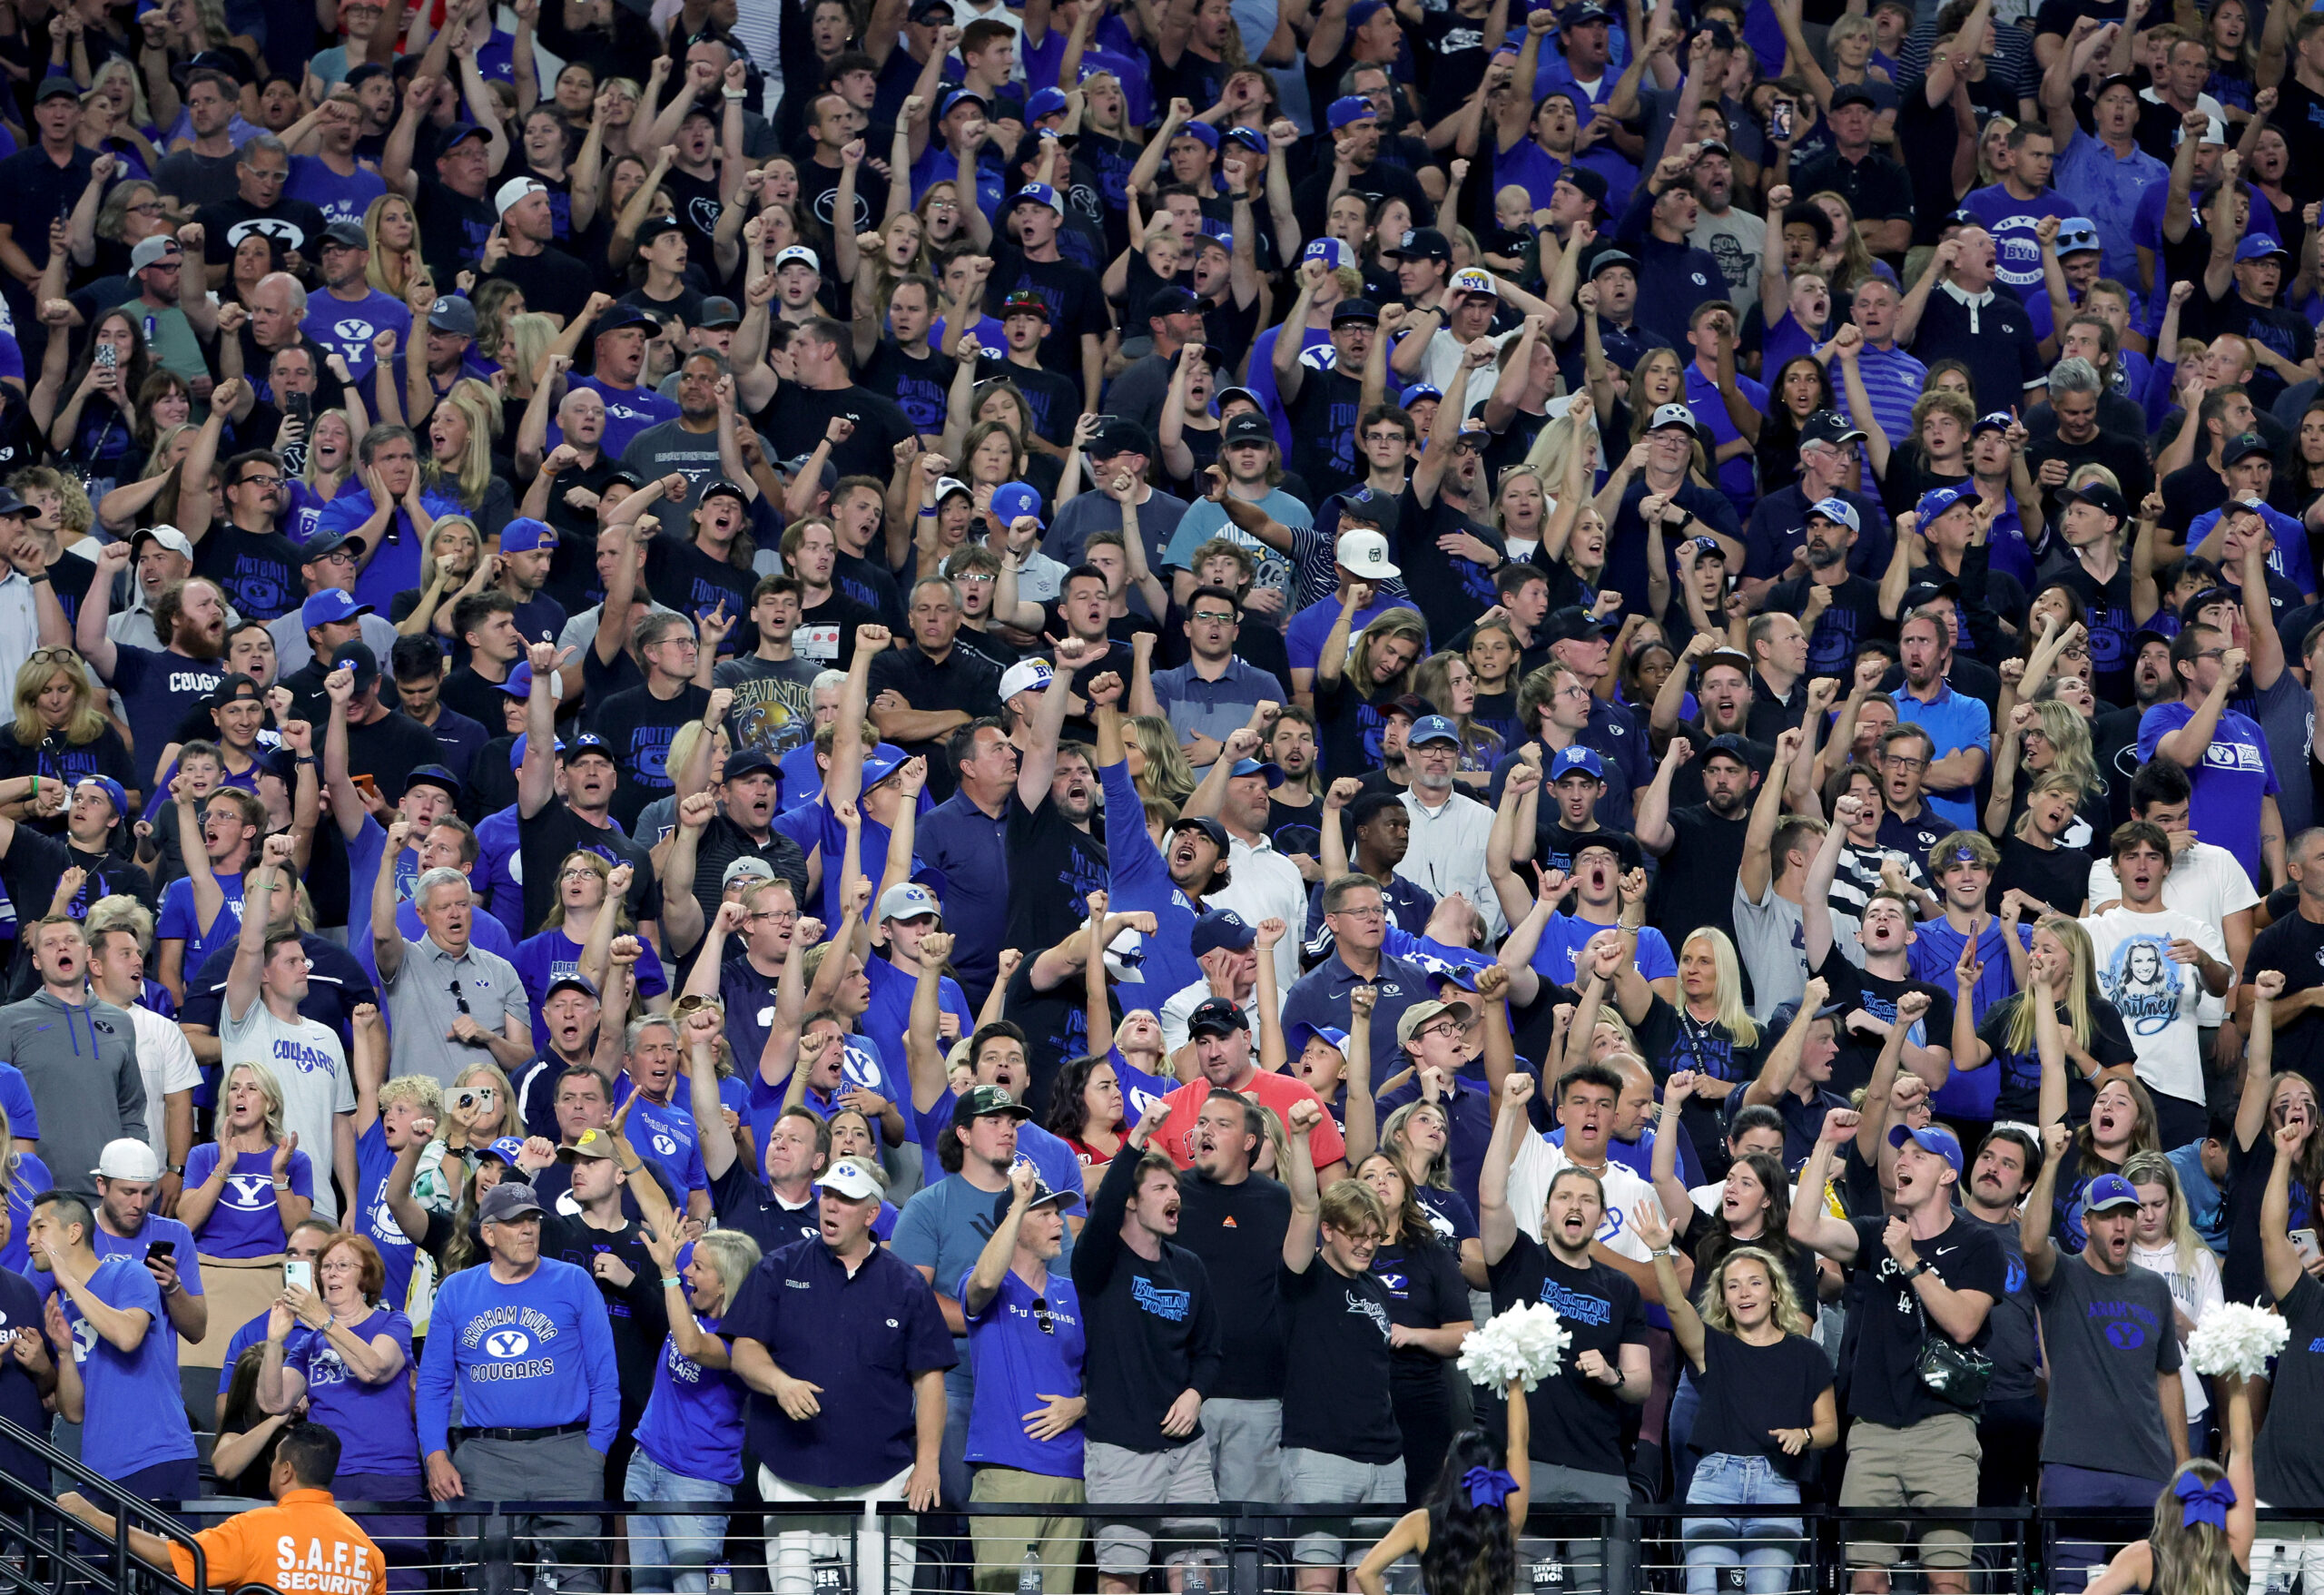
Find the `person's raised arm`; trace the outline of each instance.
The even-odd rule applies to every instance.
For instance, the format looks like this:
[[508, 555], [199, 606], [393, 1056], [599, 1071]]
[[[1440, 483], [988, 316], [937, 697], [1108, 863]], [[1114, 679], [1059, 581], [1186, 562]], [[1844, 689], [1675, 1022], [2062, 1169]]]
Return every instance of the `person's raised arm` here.
[[1805, 738], [1796, 727], [1778, 734], [1770, 767], [1760, 784], [1747, 827], [1738, 884], [1747, 901], [1757, 901], [1768, 891], [1773, 874], [1772, 841], [1782, 817], [1784, 787], [1793, 764], [1798, 761]]
[[[1632, 1216], [1639, 1238], [1650, 1251], [1655, 1281], [1661, 1304], [1669, 1318], [1675, 1341], [1696, 1374], [1701, 1375], [1707, 1367], [1705, 1326], [1675, 1268], [1672, 1227], [1664, 1222], [1653, 1201], [1640, 1201], [1633, 1206]], [[1690, 1216], [1695, 1209], [1680, 1187], [1682, 1206], [1673, 1211]], [[1657, 1136], [1658, 1143], [1675, 1129], [1675, 1125]]]
[[1809, 978], [1788, 1026], [1768, 1054], [1759, 1073], [1746, 1088], [1742, 1106], [1777, 1106], [1791, 1088], [1805, 1049], [1807, 1031], [1817, 1020], [1829, 995], [1828, 984], [1820, 978]]
[[1832, 1215], [1824, 1198], [1836, 1147], [1855, 1138], [1862, 1116], [1851, 1108], [1827, 1109], [1817, 1140], [1799, 1170], [1787, 1223], [1787, 1232], [1794, 1243], [1812, 1248], [1845, 1266], [1857, 1261], [1857, 1236], [1851, 1224]]
[[1285, 1163], [1285, 1182], [1291, 1195], [1291, 1213], [1281, 1251], [1283, 1265], [1293, 1273], [1305, 1274], [1315, 1257], [1320, 1223], [1320, 1197], [1310, 1141], [1313, 1131], [1324, 1117], [1321, 1106], [1310, 1096], [1293, 1102], [1285, 1117], [1288, 1140], [1288, 1156]]
[[1524, 1105], [1533, 1094], [1534, 1082], [1529, 1073], [1512, 1072], [1504, 1079], [1491, 1137], [1479, 1173], [1478, 1187], [1480, 1232], [1488, 1267], [1500, 1262], [1513, 1246], [1521, 1228], [1509, 1204], [1509, 1180], [1521, 1136], [1531, 1132]]

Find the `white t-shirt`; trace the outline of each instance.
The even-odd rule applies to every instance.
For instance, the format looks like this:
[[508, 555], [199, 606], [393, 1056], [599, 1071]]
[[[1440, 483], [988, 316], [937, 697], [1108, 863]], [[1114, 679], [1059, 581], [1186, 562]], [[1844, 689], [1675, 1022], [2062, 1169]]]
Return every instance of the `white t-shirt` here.
[[2227, 957], [2220, 929], [2174, 909], [2147, 915], [2120, 908], [2079, 921], [2091, 934], [2101, 992], [2120, 1012], [2136, 1054], [2135, 1073], [2150, 1089], [2200, 1105], [2205, 1101], [2197, 1013], [2203, 989], [2197, 967], [2173, 961], [2168, 949], [2173, 940], [2184, 938], [2223, 963]]
[[[2134, 1265], [2163, 1275], [2170, 1286], [2175, 1306], [2191, 1320], [2200, 1323], [2207, 1310], [2224, 1302], [2222, 1276], [2216, 1258], [2207, 1248], [2197, 1246], [2191, 1275], [2181, 1267], [2177, 1248], [2171, 1244], [2152, 1247], [2133, 1243], [2131, 1256]], [[2207, 1412], [2208, 1398], [2201, 1375], [2183, 1364], [2181, 1372], [2186, 1416], [2191, 1421]]]
[[129, 1009], [147, 1105], [148, 1139], [159, 1161], [169, 1164], [165, 1098], [172, 1092], [194, 1090], [201, 1083], [201, 1073], [183, 1029], [140, 1003]]
[[[1554, 1177], [1571, 1162], [1563, 1148], [1529, 1130], [1521, 1136], [1510, 1177], [1508, 1196], [1519, 1229], [1541, 1242], [1543, 1212]], [[1651, 1202], [1658, 1216], [1663, 1211], [1650, 1182], [1625, 1166], [1610, 1159], [1601, 1174], [1606, 1212], [1595, 1239], [1617, 1254], [1642, 1263], [1652, 1255], [1632, 1224], [1631, 1210], [1640, 1201]]]
[[[2248, 873], [2229, 849], [2199, 841], [2176, 857], [2163, 881], [2162, 895], [2164, 904], [2215, 927], [2223, 927], [2227, 916], [2255, 907], [2260, 901]], [[2110, 859], [2099, 859], [2091, 867], [2088, 901], [2094, 906], [2120, 899], [2121, 888]], [[2224, 999], [2205, 994], [2198, 1011], [2199, 1024], [2216, 1027], [2225, 1015]]]
[[295, 1133], [312, 1167], [315, 1212], [334, 1221], [338, 1217], [337, 1196], [332, 1189], [335, 1115], [354, 1112], [356, 1102], [351, 1075], [338, 1035], [324, 1024], [302, 1017], [289, 1024], [276, 1018], [261, 997], [255, 999], [238, 1023], [227, 1004], [221, 1009], [222, 1082], [241, 1062], [261, 1063], [271, 1069], [281, 1086], [284, 1102], [283, 1128]]

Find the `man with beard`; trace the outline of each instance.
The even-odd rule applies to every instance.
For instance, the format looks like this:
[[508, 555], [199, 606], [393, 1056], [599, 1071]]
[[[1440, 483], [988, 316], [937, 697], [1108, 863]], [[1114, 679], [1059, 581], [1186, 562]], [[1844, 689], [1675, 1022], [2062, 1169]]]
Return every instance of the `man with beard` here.
[[[132, 250], [129, 276], [138, 291], [124, 306], [145, 328], [149, 353], [154, 364], [183, 378], [197, 395], [205, 392], [212, 375], [202, 350], [201, 340], [216, 338], [218, 307], [205, 294], [192, 301], [181, 295], [184, 252], [176, 239], [162, 232], [141, 240]], [[101, 308], [93, 302], [84, 312], [93, 320]]]
[[1808, 633], [1805, 674], [1817, 675], [1842, 675], [1863, 641], [1886, 633], [1888, 625], [1881, 614], [1879, 586], [1849, 568], [1848, 556], [1863, 527], [1858, 509], [1846, 500], [1833, 496], [1812, 503], [1807, 513], [1803, 556], [1807, 574], [1778, 582], [1766, 594], [1768, 610], [1797, 615]]
[[335, 221], [325, 228], [319, 245], [323, 292], [310, 296], [301, 330], [305, 337], [324, 350], [340, 355], [355, 382], [368, 381], [379, 356], [373, 340], [383, 330], [396, 333], [396, 348], [409, 345], [411, 324], [410, 310], [393, 297], [372, 287], [369, 281], [369, 243], [359, 219]]
[[[2049, 1374], [2050, 1399], [2041, 1442], [2041, 1501], [2045, 1508], [2145, 1510], [2189, 1455], [2176, 1307], [2167, 1277], [2132, 1261], [2140, 1199], [2137, 1188], [2118, 1174], [2101, 1174], [2082, 1196], [2086, 1243], [2079, 1255], [2062, 1257], [2050, 1237], [2060, 1166], [2073, 1134], [2062, 1121], [2043, 1127], [2044, 1159], [2026, 1204], [2020, 1233], [2026, 1272], [2039, 1310]], [[2058, 1539], [2048, 1552], [2060, 1588], [2080, 1589], [2079, 1571], [2099, 1561], [2103, 1552], [2094, 1542]], [[2036, 1030], [2047, 1069], [2066, 1068], [2062, 1032], [2046, 1003], [2036, 1009]]]
[[1828, 499], [1846, 504], [1856, 511], [1856, 535], [1850, 543], [1848, 566], [1864, 576], [1886, 567], [1892, 546], [1891, 535], [1875, 500], [1846, 487], [1854, 449], [1866, 434], [1832, 410], [1817, 410], [1800, 425], [1799, 481], [1762, 497], [1753, 507], [1748, 531], [1741, 589], [1748, 601], [1762, 607], [1768, 604], [1768, 591], [1779, 581], [1808, 574], [1804, 554], [1807, 518], [1814, 507]]
[[[218, 448], [230, 399], [222, 396], [241, 384], [226, 384], [185, 457], [176, 510], [181, 527], [196, 546], [195, 574], [214, 582], [241, 617], [268, 623], [296, 608], [304, 594], [300, 552], [281, 528], [286, 501], [284, 465], [279, 456], [266, 448], [240, 453], [218, 466]], [[214, 474], [222, 488], [225, 508], [222, 525], [214, 512], [211, 484]]]
[[1904, 690], [1896, 696], [1900, 724], [1919, 727], [1929, 740], [1928, 765], [1921, 773], [1930, 805], [1942, 821], [1956, 828], [1974, 829], [1976, 822], [1974, 789], [1986, 769], [1992, 730], [1990, 712], [1982, 701], [1955, 691], [1946, 677], [1954, 653], [1949, 626], [1944, 617], [1923, 609], [1905, 618], [1898, 634], [1905, 678]]
[[[1857, 1136], [1859, 1114], [1835, 1108], [1802, 1170], [1788, 1223], [1790, 1238], [1845, 1265], [1861, 1265], [1866, 1295], [1849, 1369], [1855, 1424], [1842, 1501], [1848, 1506], [1889, 1507], [1937, 1520], [1924, 1531], [1919, 1549], [1933, 1590], [1958, 1595], [1967, 1588], [1970, 1536], [1941, 1520], [1939, 1506], [1969, 1507], [1978, 1497], [1979, 1451], [1973, 1417], [1922, 1384], [1915, 1367], [1925, 1341], [1936, 1334], [1972, 1350], [1982, 1350], [1992, 1336], [1991, 1308], [2006, 1293], [2006, 1259], [1989, 1229], [1958, 1217], [1952, 1204], [1964, 1164], [1958, 1139], [1945, 1127], [1891, 1127], [1889, 1143], [1896, 1147], [1895, 1202], [1889, 1212], [1841, 1220], [1821, 1202], [1836, 1147]], [[1901, 1548], [1891, 1542], [1850, 1542], [1846, 1555], [1866, 1587], [1880, 1589]]]
[[[677, 416], [638, 432], [621, 453], [624, 466], [649, 481], [676, 473], [684, 478], [684, 491], [671, 496], [672, 505], [690, 513], [709, 484], [721, 478], [743, 481], [750, 476], [739, 450], [731, 403], [732, 383], [726, 361], [714, 351], [704, 350], [688, 354], [677, 371]], [[766, 458], [776, 458], [773, 445], [760, 439]]]
[[1650, 920], [1667, 936], [1706, 925], [1735, 936], [1732, 909], [1734, 882], [1741, 877], [1750, 793], [1759, 783], [1748, 740], [1730, 733], [1714, 737], [1705, 745], [1699, 766], [1704, 796], [1700, 804], [1674, 807], [1670, 791], [1678, 768], [1691, 756], [1691, 745], [1684, 736], [1671, 740], [1651, 782], [1639, 798], [1634, 832], [1640, 845], [1661, 861]]
[[212, 695], [223, 678], [226, 603], [215, 582], [197, 576], [172, 584], [155, 600], [153, 612], [156, 634], [169, 640], [160, 652], [113, 642], [105, 628], [114, 581], [130, 565], [130, 545], [115, 543], [105, 546], [97, 556], [98, 574], [75, 621], [75, 640], [80, 653], [123, 700], [133, 746], [149, 761], [174, 740], [175, 727]]
[[[1698, 746], [1707, 748], [1713, 738], [1729, 735], [1745, 741], [1755, 760], [1765, 760], [1772, 747], [1748, 735], [1756, 701], [1755, 676], [1748, 656], [1723, 645], [1723, 633], [1699, 632], [1689, 640], [1675, 668], [1659, 691], [1649, 712], [1649, 735], [1660, 741], [1684, 730]], [[1703, 775], [1699, 765], [1689, 761], [1674, 776], [1671, 792], [1672, 804], [1682, 807], [1703, 801]], [[1699, 712], [1697, 722], [1689, 726], [1679, 718], [1689, 693], [1688, 677], [1690, 668]], [[1771, 714], [1768, 722], [1784, 730]]]
[[1979, 1418], [1978, 1437], [1982, 1452], [1978, 1505], [2019, 1507], [2031, 1500], [2040, 1475], [2040, 1442], [2045, 1409], [2037, 1383], [2042, 1360], [2034, 1295], [2025, 1288], [2020, 1206], [2041, 1169], [2042, 1157], [2031, 1130], [2006, 1124], [1986, 1133], [1960, 1187], [1959, 1215], [1994, 1236], [2005, 1256], [2007, 1289], [1995, 1299], [1990, 1317], [1994, 1334], [1984, 1351], [1995, 1367]]
[[1734, 172], [1729, 152], [1707, 143], [1699, 153], [1692, 172], [1700, 212], [1687, 241], [1718, 260], [1728, 290], [1728, 297], [1738, 305], [1758, 300], [1761, 257], [1767, 242], [1766, 219], [1733, 206]]
[[1025, 694], [1039, 689], [1029, 714], [1025, 714], [1015, 788], [1016, 801], [1006, 816], [1006, 846], [1011, 861], [1008, 920], [1002, 945], [1031, 950], [1057, 946], [1084, 922], [1087, 895], [1108, 887], [1106, 840], [1092, 830], [1098, 775], [1091, 750], [1085, 744], [1059, 740], [1072, 694], [1068, 684], [1076, 670], [1099, 654], [1100, 647], [1070, 635], [1052, 649], [1053, 669], [1044, 676], [1037, 661], [1022, 662], [1003, 676], [1000, 696], [1004, 704], [1021, 704]]
[[528, 175], [516, 175], [499, 186], [494, 201], [506, 251], [486, 276], [507, 279], [519, 286], [527, 310], [555, 316], [561, 324], [568, 324], [584, 311], [591, 299], [592, 279], [586, 266], [556, 244], [556, 220], [547, 185]]

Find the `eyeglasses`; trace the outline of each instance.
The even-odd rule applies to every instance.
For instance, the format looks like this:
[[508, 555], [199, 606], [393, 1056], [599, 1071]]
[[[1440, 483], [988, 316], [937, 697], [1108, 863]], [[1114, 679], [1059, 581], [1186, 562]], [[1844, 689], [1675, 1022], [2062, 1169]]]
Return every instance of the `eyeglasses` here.
[[778, 923], [795, 923], [800, 917], [796, 910], [785, 911], [763, 911], [750, 913], [747, 918], [752, 921], [772, 921]]
[[1906, 773], [1923, 771], [1927, 767], [1927, 760], [1895, 755], [1885, 755], [1882, 760], [1883, 763]]
[[472, 1017], [469, 1004], [463, 994], [460, 983], [457, 979], [449, 982], [448, 990], [455, 1001], [459, 1015]]
[[1054, 1316], [1045, 1298], [1037, 1295], [1032, 1299], [1031, 1309], [1036, 1322], [1042, 1334], [1053, 1336], [1055, 1333]]
[[1384, 919], [1386, 911], [1384, 906], [1375, 905], [1367, 907], [1351, 907], [1331, 911], [1339, 915], [1364, 920]]
[[1425, 1036], [1432, 1035], [1449, 1040], [1457, 1040], [1462, 1033], [1462, 1028], [1457, 1020], [1444, 1019], [1422, 1028], [1418, 1034]]
[[588, 868], [576, 866], [561, 871], [559, 879], [564, 881], [597, 878], [597, 871]]
[[1188, 618], [1197, 623], [1225, 625], [1236, 623], [1238, 617], [1236, 614], [1208, 611], [1192, 613]]
[[358, 564], [358, 556], [350, 550], [343, 547], [326, 554], [319, 559], [310, 562], [351, 566]]
[[76, 665], [80, 662], [80, 656], [71, 648], [58, 646], [34, 649], [28, 656], [28, 663], [50, 662]]
[[237, 482], [236, 486], [261, 486], [272, 489], [278, 489], [283, 486], [283, 478], [278, 477], [244, 477]]

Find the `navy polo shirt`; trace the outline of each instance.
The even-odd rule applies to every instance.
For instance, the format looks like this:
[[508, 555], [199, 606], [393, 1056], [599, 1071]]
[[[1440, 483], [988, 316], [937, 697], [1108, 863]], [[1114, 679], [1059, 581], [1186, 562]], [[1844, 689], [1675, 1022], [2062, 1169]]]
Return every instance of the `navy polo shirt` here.
[[[1805, 1100], [1796, 1088], [1786, 1089], [1773, 1105], [1784, 1121], [1786, 1140], [1784, 1160], [1787, 1171], [1796, 1172], [1812, 1151], [1829, 1109], [1849, 1108], [1849, 1098], [1821, 1086], [1813, 1087]], [[1739, 1090], [1730, 1095], [1728, 1118], [1739, 1108], [1745, 1094]]]
[[1402, 1051], [1396, 1041], [1397, 1022], [1406, 1009], [1434, 997], [1435, 981], [1422, 966], [1382, 952], [1377, 979], [1369, 982], [1352, 972], [1335, 947], [1327, 958], [1295, 982], [1281, 1015], [1285, 1031], [1300, 1022], [1347, 1031], [1351, 1025], [1349, 994], [1357, 985], [1374, 983], [1379, 990], [1372, 1019], [1371, 1055], [1375, 1060], [1393, 1060], [1384, 1072], [1392, 1074]]
[[[1481, 1060], [1464, 1065], [1455, 1077], [1453, 1093], [1438, 1100], [1446, 1116], [1450, 1157], [1454, 1187], [1473, 1210], [1477, 1206], [1478, 1177], [1491, 1137], [1495, 1108]], [[1407, 1103], [1421, 1100], [1422, 1089], [1416, 1077], [1405, 1085], [1379, 1096], [1376, 1100], [1381, 1120]], [[1393, 1074], [1401, 1063], [1384, 1071]]]
[[822, 1387], [819, 1414], [803, 1422], [787, 1417], [773, 1398], [753, 1393], [745, 1416], [749, 1448], [762, 1458], [780, 1459], [780, 1477], [793, 1483], [852, 1490], [884, 1482], [910, 1466], [915, 1456], [913, 1374], [951, 1369], [958, 1358], [931, 1283], [889, 1249], [875, 1245], [852, 1275], [821, 1238], [798, 1241], [764, 1258], [747, 1278], [722, 1324], [722, 1334], [758, 1341], [785, 1374]]
[[980, 999], [993, 983], [1009, 917], [1009, 872], [1007, 848], [1008, 808], [1018, 801], [1012, 791], [999, 815], [989, 815], [959, 792], [917, 821], [916, 852], [926, 864], [943, 872], [945, 885], [941, 895], [944, 928], [957, 938], [952, 965], [964, 989]]

